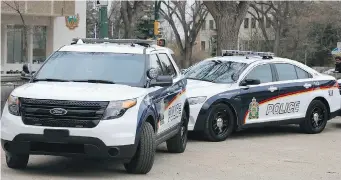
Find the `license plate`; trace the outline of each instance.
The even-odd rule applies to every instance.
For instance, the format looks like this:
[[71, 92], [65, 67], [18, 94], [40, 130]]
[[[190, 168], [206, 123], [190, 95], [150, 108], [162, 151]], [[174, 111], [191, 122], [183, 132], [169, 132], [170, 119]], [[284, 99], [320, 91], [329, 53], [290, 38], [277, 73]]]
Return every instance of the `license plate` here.
[[66, 137], [70, 136], [69, 135], [69, 130], [63, 130], [49, 129], [45, 129], [44, 132], [44, 136], [48, 138], [56, 139]]

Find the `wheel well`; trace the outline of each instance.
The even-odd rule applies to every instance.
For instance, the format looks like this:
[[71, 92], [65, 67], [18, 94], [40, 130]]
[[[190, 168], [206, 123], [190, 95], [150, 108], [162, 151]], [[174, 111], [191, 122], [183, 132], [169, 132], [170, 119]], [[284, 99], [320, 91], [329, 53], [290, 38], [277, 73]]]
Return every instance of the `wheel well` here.
[[[312, 100], [318, 100], [325, 104], [327, 108], [328, 112], [328, 116], [330, 116], [330, 107], [328, 102], [325, 98], [321, 97], [317, 97]], [[329, 120], [329, 117], [328, 118]]]
[[226, 105], [230, 108], [232, 112], [234, 117], [235, 117], [235, 127], [233, 128], [237, 128], [238, 126], [238, 118], [237, 113], [235, 109], [229, 102], [223, 101], [217, 101], [219, 102], [215, 102], [210, 106], [221, 103]]
[[148, 119], [147, 117], [146, 122], [150, 123], [152, 126], [155, 133], [156, 130], [155, 123], [154, 122], [154, 118], [152, 116], [148, 116]]

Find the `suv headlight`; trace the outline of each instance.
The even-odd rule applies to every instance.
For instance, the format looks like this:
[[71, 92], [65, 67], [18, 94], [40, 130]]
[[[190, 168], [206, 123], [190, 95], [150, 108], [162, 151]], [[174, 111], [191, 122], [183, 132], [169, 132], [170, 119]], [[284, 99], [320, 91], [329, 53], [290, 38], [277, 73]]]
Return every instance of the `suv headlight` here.
[[7, 101], [8, 105], [8, 109], [9, 113], [16, 116], [20, 116], [20, 112], [19, 105], [20, 107], [19, 99], [18, 97], [10, 95]]
[[208, 97], [204, 96], [200, 96], [198, 97], [194, 97], [188, 98], [188, 101], [190, 105], [193, 105], [203, 103], [206, 99]]
[[136, 99], [128, 99], [130, 100], [116, 101], [111, 101], [108, 106], [104, 114], [103, 120], [113, 119], [121, 117], [128, 109], [136, 105], [137, 102]]

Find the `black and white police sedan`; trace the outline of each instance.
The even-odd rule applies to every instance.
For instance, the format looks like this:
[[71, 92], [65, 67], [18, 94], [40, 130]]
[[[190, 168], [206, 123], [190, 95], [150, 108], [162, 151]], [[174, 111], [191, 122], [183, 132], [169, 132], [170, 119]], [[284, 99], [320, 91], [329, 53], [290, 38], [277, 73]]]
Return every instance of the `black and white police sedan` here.
[[202, 131], [209, 141], [224, 141], [233, 131], [255, 126], [294, 124], [299, 124], [302, 130], [306, 133], [313, 134], [323, 132], [328, 120], [339, 115], [340, 106], [340, 94], [337, 81], [334, 77], [322, 74], [307, 66], [299, 62], [283, 58], [273, 57], [271, 53], [259, 53], [231, 51], [226, 51], [224, 56], [206, 59], [192, 66], [186, 70], [185, 75], [188, 80], [187, 96], [190, 104], [190, 112], [189, 131]]

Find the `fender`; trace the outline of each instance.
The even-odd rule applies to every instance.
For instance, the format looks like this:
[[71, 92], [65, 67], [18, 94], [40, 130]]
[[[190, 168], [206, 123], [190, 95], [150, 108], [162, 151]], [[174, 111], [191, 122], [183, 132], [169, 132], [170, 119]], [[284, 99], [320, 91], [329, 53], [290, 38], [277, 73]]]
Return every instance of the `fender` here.
[[241, 99], [238, 97], [240, 90], [238, 89], [234, 89], [236, 90], [231, 90], [220, 93], [211, 97], [207, 100], [205, 102], [200, 110], [195, 124], [194, 131], [200, 131], [204, 130], [204, 126], [208, 116], [211, 106], [215, 104], [222, 103], [226, 104], [231, 107], [232, 110], [235, 114], [238, 127], [240, 124], [240, 120], [239, 122], [240, 116], [240, 112], [239, 114], [238, 109], [240, 109], [240, 104]]
[[135, 137], [135, 144], [138, 144], [140, 139], [142, 129], [142, 125], [146, 120], [147, 122], [148, 117], [152, 117], [152, 125], [156, 133], [158, 128], [157, 124], [158, 114], [155, 107], [153, 106], [155, 106], [151, 101], [149, 98], [148, 94], [142, 101], [139, 108], [137, 120], [136, 134]]

